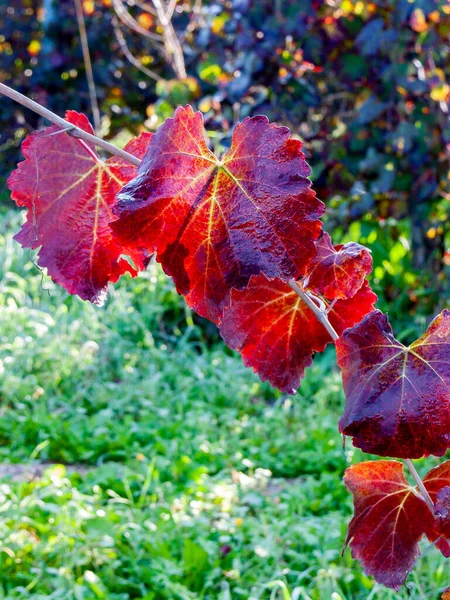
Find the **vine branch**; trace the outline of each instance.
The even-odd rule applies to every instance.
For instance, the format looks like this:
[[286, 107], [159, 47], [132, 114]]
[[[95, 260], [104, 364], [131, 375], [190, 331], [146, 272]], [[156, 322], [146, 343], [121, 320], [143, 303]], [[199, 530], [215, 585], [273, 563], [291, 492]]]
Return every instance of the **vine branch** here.
[[[300, 284], [294, 280], [289, 281], [289, 285], [294, 292], [300, 297], [311, 310], [319, 321], [329, 333], [334, 342], [339, 338], [339, 336], [329, 321], [326, 309], [319, 305], [321, 302], [319, 298], [315, 298], [306, 293]], [[434, 504], [421, 478], [410, 459], [405, 459], [405, 463], [411, 474], [423, 499], [433, 514], [434, 514]]]
[[161, 81], [164, 79], [143, 65], [137, 58], [133, 55], [128, 46], [125, 38], [116, 19], [113, 17], [112, 23], [113, 27], [119, 46], [123, 53], [130, 63], [134, 65], [138, 69], [149, 77], [156, 81]]
[[331, 324], [325, 311], [319, 304], [321, 302], [317, 297], [317, 304], [313, 298], [305, 292], [300, 284], [294, 280], [290, 280], [289, 285], [294, 292], [300, 297], [311, 310], [319, 321], [330, 335], [334, 343], [339, 338], [338, 334]]
[[172, 16], [176, 6], [176, 1], [171, 1], [167, 7], [162, 0], [152, 0], [153, 5], [157, 13], [157, 17], [163, 29], [163, 35], [164, 45], [167, 57], [173, 68], [178, 79], [186, 79], [187, 77], [183, 50], [171, 21]]
[[75, 137], [91, 143], [111, 154], [119, 157], [127, 161], [136, 166], [140, 166], [141, 160], [127, 152], [94, 135], [93, 135], [70, 123], [26, 96], [4, 84], [0, 82], [0, 94], [5, 96], [15, 101], [38, 114], [52, 123], [61, 128], [61, 130]]
[[434, 506], [433, 502], [416, 469], [410, 459], [405, 459], [405, 463], [414, 479], [421, 494], [428, 507], [434, 515]]

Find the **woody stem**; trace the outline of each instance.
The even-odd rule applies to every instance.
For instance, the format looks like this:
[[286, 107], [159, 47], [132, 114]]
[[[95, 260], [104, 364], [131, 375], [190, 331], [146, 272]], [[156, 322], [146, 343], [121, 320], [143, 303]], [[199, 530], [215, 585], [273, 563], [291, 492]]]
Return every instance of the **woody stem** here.
[[[300, 284], [294, 280], [289, 281], [289, 285], [294, 292], [300, 297], [311, 310], [319, 321], [329, 333], [334, 342], [339, 338], [339, 336], [329, 321], [327, 313], [319, 305], [320, 301], [313, 296], [305, 292]], [[410, 459], [406, 459], [405, 463], [414, 479], [421, 494], [429, 509], [434, 513], [434, 504], [418, 473]]]
[[5, 96], [15, 101], [29, 109], [35, 112], [73, 136], [91, 143], [109, 153], [119, 157], [136, 166], [140, 165], [142, 161], [125, 151], [118, 148], [104, 140], [95, 136], [72, 124], [24, 95], [4, 84], [0, 82], [0, 94]]
[[428, 507], [434, 515], [434, 504], [417, 471], [410, 459], [406, 459], [405, 463], [414, 479], [421, 494]]
[[300, 297], [311, 310], [319, 321], [327, 331], [330, 335], [334, 343], [339, 337], [339, 336], [329, 321], [327, 313], [319, 305], [319, 299], [317, 299], [317, 304], [313, 297], [305, 292], [300, 284], [294, 280], [290, 280], [289, 285], [294, 292]]

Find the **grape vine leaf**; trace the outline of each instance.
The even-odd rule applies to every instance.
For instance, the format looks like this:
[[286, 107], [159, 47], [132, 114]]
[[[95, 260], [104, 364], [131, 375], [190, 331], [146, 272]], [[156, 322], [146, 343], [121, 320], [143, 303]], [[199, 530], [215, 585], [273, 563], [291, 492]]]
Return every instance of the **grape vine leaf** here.
[[157, 258], [167, 274], [173, 277], [179, 293], [185, 295], [187, 303], [201, 315], [217, 323], [228, 300], [230, 288], [244, 289], [252, 275], [263, 273], [268, 277], [286, 280], [303, 275], [309, 262], [316, 252], [314, 243], [321, 233], [321, 217], [325, 208], [311, 189], [308, 177], [310, 170], [301, 151], [302, 142], [290, 138], [289, 129], [269, 123], [266, 117], [258, 116], [246, 119], [235, 127], [230, 150], [219, 160], [209, 149], [206, 142], [202, 115], [189, 106], [178, 108], [153, 136], [136, 177], [119, 194], [119, 201], [114, 211], [118, 219], [111, 225], [119, 242], [125, 245], [157, 252]]
[[348, 490], [352, 493], [354, 501], [354, 515], [349, 525], [346, 543], [351, 548], [353, 557], [361, 562], [366, 573], [373, 576], [377, 582], [397, 590], [403, 584], [419, 553], [418, 543], [426, 530], [432, 526], [433, 516], [423, 500], [406, 480], [404, 474], [403, 464], [397, 461], [380, 460], [359, 463], [348, 468], [345, 473], [344, 482]]
[[[53, 281], [61, 285], [71, 294], [75, 294], [96, 304], [102, 304], [106, 296], [107, 282], [115, 282], [125, 272], [135, 275], [147, 265], [150, 255], [146, 250], [124, 248], [113, 239], [109, 224], [116, 195], [123, 185], [135, 176], [136, 168], [122, 159], [114, 157], [101, 161], [93, 145], [72, 136], [55, 126], [29, 134], [23, 143], [22, 149], [25, 159], [9, 177], [8, 185], [12, 193], [11, 197], [19, 205], [28, 209], [26, 222], [15, 238], [25, 248], [40, 248], [38, 264], [46, 268]], [[143, 155], [152, 134], [144, 133], [130, 142], [124, 149], [140, 159]], [[86, 116], [73, 111], [66, 111], [66, 120], [88, 132], [94, 132]], [[123, 256], [128, 256], [133, 265]]]
[[342, 371], [344, 388], [347, 400], [344, 413], [339, 423], [340, 432], [352, 436], [354, 445], [369, 453], [402, 458], [417, 458], [431, 454], [439, 456], [445, 453], [450, 443], [450, 311], [444, 310], [430, 325], [424, 335], [410, 346], [406, 347], [395, 339], [386, 315], [378, 311], [372, 312], [352, 328], [345, 331], [336, 344], [338, 364]]
[[425, 531], [428, 537], [436, 546], [444, 556], [450, 557], [450, 460], [448, 460], [429, 471], [427, 475], [424, 477], [423, 482], [435, 506], [435, 519], [430, 530]]
[[317, 294], [321, 294], [330, 299], [343, 299], [353, 297], [363, 284], [367, 275], [372, 271], [372, 259], [370, 250], [355, 242], [350, 242], [344, 245], [333, 246], [329, 235], [325, 233], [316, 243], [317, 253], [308, 267], [304, 285]]
[[[227, 345], [241, 353], [245, 365], [254, 369], [263, 381], [268, 381], [275, 387], [286, 393], [295, 393], [303, 377], [305, 368], [311, 365], [314, 353], [323, 351], [328, 343], [332, 341], [330, 336], [313, 313], [294, 291], [285, 283], [279, 279], [269, 280], [262, 274], [252, 277], [246, 289], [241, 291], [233, 290], [231, 294], [231, 305], [225, 309], [220, 326], [220, 332]], [[372, 311], [377, 298], [366, 281], [362, 288], [350, 299], [336, 301], [328, 314], [330, 322], [339, 334], [346, 328], [352, 326], [368, 312]]]
[[437, 529], [441, 535], [446, 537], [450, 539], [450, 487], [446, 485], [446, 487], [439, 491], [437, 495], [437, 500], [435, 508], [436, 519], [437, 523]]

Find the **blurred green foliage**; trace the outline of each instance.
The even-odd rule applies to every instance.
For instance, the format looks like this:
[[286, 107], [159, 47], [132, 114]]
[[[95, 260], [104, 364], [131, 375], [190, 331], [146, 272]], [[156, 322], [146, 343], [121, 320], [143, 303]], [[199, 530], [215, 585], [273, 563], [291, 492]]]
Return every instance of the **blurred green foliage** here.
[[[447, 0], [328, 0], [322, 3], [315, 0], [178, 0], [172, 22], [181, 41], [188, 77], [180, 80], [158, 44], [142, 34], [142, 30], [159, 35], [165, 32], [145, 3], [130, 0], [120, 4], [142, 29], [140, 34], [119, 19], [113, 0], [82, 0], [97, 90], [103, 116], [101, 134], [119, 142], [145, 128], [153, 130], [180, 104], [190, 102], [203, 113], [217, 151], [229, 144], [233, 124], [246, 116], [264, 112], [270, 119], [287, 125], [304, 140], [315, 188], [328, 207], [326, 226], [337, 242], [351, 234], [356, 241], [366, 241], [374, 252], [376, 271], [373, 278], [383, 306], [407, 328], [407, 321], [435, 312], [448, 298], [449, 233], [448, 204], [450, 196], [449, 44], [450, 10]], [[0, 80], [26, 93], [60, 114], [69, 108], [91, 112], [73, 0], [22, 0], [12, 3], [0, 0]], [[1, 172], [6, 176], [19, 158], [19, 145], [27, 131], [39, 126], [38, 117], [2, 98], [0, 118]], [[115, 33], [118, 25], [129, 51], [158, 81], [129, 63]]]

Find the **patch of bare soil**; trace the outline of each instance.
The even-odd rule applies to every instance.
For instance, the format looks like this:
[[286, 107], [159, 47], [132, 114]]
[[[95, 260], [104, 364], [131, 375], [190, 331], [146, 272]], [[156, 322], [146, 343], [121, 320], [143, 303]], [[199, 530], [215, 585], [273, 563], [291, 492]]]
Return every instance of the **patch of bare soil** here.
[[[10, 479], [8, 480], [27, 482], [34, 481], [42, 478], [44, 472], [48, 469], [57, 466], [55, 463], [38, 463], [22, 464], [0, 463], [0, 480]], [[65, 467], [68, 474], [74, 473], [78, 473], [83, 476], [93, 468], [82, 464], [72, 464]]]

